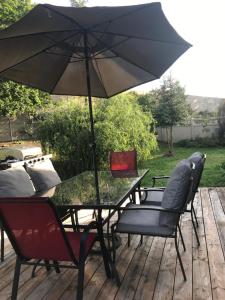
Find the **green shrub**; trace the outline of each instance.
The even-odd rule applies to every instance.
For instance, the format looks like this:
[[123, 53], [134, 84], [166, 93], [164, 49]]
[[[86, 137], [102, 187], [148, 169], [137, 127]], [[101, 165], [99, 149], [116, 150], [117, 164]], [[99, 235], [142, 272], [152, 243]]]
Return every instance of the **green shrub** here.
[[[94, 101], [94, 112], [96, 140], [97, 161], [99, 169], [108, 168], [108, 154], [110, 150], [117, 151], [136, 149], [138, 153], [138, 159], [143, 160], [151, 157], [151, 153], [157, 148], [157, 144], [155, 136], [149, 129], [154, 121], [151, 115], [146, 115], [141, 109], [132, 96], [128, 94], [124, 94], [107, 100]], [[36, 134], [41, 142], [44, 150], [55, 154], [55, 166], [60, 175], [64, 179], [70, 177], [84, 170], [93, 169], [92, 154], [92, 149], [90, 148], [91, 136], [89, 122], [89, 113], [87, 105], [82, 106], [78, 104], [64, 104], [53, 111], [44, 113], [39, 122]]]

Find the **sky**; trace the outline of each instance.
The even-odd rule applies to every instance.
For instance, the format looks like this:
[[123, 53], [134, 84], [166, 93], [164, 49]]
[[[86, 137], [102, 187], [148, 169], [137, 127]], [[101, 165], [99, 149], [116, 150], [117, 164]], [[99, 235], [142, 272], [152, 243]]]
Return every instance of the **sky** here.
[[[185, 53], [166, 71], [163, 76], [170, 74], [185, 88], [186, 94], [193, 95], [225, 98], [225, 16], [225, 0], [161, 0], [162, 8], [169, 22], [179, 34], [187, 41], [193, 45], [189, 50]], [[125, 0], [89, 0], [87, 6], [109, 6], [132, 5], [153, 2], [155, 1]], [[35, 0], [34, 3], [46, 3], [63, 6], [70, 6], [70, 0]], [[138, 91], [146, 92], [160, 85], [161, 80], [156, 80], [138, 87]]]

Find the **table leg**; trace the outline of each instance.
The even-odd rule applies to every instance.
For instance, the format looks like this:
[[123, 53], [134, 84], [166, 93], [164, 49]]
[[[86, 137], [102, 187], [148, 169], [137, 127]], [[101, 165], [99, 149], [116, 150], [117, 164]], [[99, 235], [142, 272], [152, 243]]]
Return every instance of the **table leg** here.
[[102, 209], [98, 209], [97, 225], [97, 229], [100, 243], [103, 256], [103, 258], [106, 274], [108, 278], [115, 278], [116, 281], [118, 286], [120, 286], [120, 279], [116, 268], [113, 262], [110, 254], [106, 247], [104, 239], [103, 229], [102, 222]]
[[112, 273], [110, 269], [110, 261], [111, 259], [105, 244], [103, 232], [102, 217], [102, 209], [98, 209], [97, 224], [98, 237], [100, 242], [101, 249], [103, 257], [104, 264], [105, 268], [106, 274], [108, 278], [112, 278]]

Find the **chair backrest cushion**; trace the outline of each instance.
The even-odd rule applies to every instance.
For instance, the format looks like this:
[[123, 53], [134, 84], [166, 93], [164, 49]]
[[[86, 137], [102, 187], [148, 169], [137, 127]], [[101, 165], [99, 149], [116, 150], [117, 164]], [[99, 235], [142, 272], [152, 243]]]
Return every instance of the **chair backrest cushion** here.
[[50, 159], [44, 160], [46, 161], [36, 163], [32, 165], [27, 165], [26, 168], [27, 171], [30, 176], [37, 191], [40, 192], [45, 191], [53, 187], [61, 182], [61, 180], [54, 167]]
[[[183, 209], [186, 204], [188, 194], [190, 185], [190, 180], [192, 173], [192, 163], [188, 160], [183, 160], [179, 162], [173, 171], [169, 179], [166, 187], [164, 191], [161, 206], [166, 209], [175, 209], [179, 211]], [[178, 215], [170, 213], [161, 213], [160, 220], [160, 225], [170, 226], [174, 226], [176, 223]]]
[[200, 181], [204, 166], [205, 158], [205, 156], [199, 152], [195, 152], [189, 157], [188, 158], [189, 161], [195, 164], [195, 169], [193, 171], [193, 175], [192, 173], [193, 179], [193, 188], [192, 186], [193, 194], [193, 198], [198, 188]]
[[18, 167], [8, 168], [10, 169], [0, 171], [0, 197], [27, 197], [31, 196], [35, 194], [35, 189], [32, 182], [30, 177], [25, 170], [23, 166], [16, 166]]
[[38, 199], [33, 197], [26, 199], [22, 198], [18, 199], [1, 199], [0, 204], [0, 213], [3, 220], [3, 225], [7, 225], [5, 229], [18, 255], [30, 259], [63, 260], [72, 261], [60, 227], [54, 211], [45, 198]]
[[132, 151], [111, 152], [110, 153], [110, 170], [113, 171], [118, 171], [133, 170], [137, 170], [137, 154], [136, 150], [132, 150]]

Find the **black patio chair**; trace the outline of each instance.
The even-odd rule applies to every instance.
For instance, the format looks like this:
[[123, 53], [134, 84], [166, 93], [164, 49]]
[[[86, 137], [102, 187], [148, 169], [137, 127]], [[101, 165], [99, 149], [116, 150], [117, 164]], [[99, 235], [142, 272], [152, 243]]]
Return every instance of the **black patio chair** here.
[[[191, 218], [193, 227], [198, 245], [200, 245], [199, 239], [197, 231], [198, 223], [194, 207], [194, 203], [195, 195], [198, 190], [198, 189], [204, 168], [205, 161], [206, 159], [206, 155], [199, 152], [196, 152], [187, 158], [190, 162], [195, 164], [195, 167], [193, 171], [193, 183], [191, 196], [187, 204], [185, 211], [191, 213]], [[140, 200], [140, 203], [144, 205], [156, 205], [161, 206], [162, 200], [163, 198], [164, 188], [146, 188], [142, 191], [144, 191], [143, 195]], [[154, 186], [157, 180], [166, 179], [170, 178], [170, 176], [154, 176], [153, 179], [153, 186]], [[188, 204], [190, 204], [190, 208], [188, 208]], [[196, 222], [196, 226], [195, 225]]]
[[[46, 260], [48, 263], [48, 267], [67, 268], [74, 268], [78, 269], [77, 300], [83, 299], [83, 288], [85, 261], [96, 239], [96, 233], [89, 232], [91, 225], [82, 232], [66, 232], [58, 216], [55, 208], [52, 202], [46, 198], [22, 198], [18, 199], [12, 198], [2, 198], [0, 202], [0, 215], [4, 228], [17, 255], [12, 291], [11, 299], [16, 300], [19, 282], [20, 270], [22, 264], [35, 266], [38, 265], [46, 267]], [[70, 262], [73, 264], [58, 264], [61, 262]], [[35, 261], [30, 260], [35, 259]]]
[[177, 232], [179, 231], [184, 251], [186, 250], [179, 223], [180, 217], [183, 213], [186, 207], [186, 204], [190, 199], [192, 191], [192, 174], [194, 166], [189, 160], [184, 160], [177, 165], [170, 178], [163, 194], [162, 205], [160, 206], [149, 205], [129, 204], [127, 206], [120, 209], [117, 222], [112, 225], [113, 247], [113, 259], [115, 262], [116, 252], [114, 245], [114, 237], [115, 233], [120, 233], [137, 234], [150, 236], [154, 236], [174, 238], [176, 250], [184, 280], [186, 280], [186, 277], [178, 247], [177, 236]]

